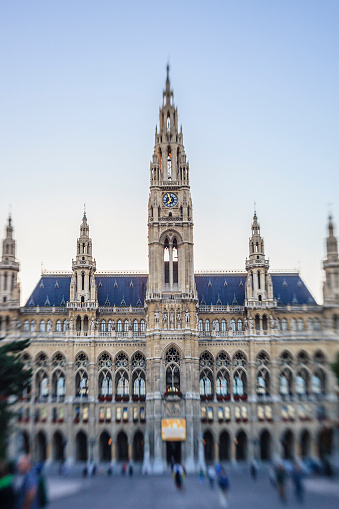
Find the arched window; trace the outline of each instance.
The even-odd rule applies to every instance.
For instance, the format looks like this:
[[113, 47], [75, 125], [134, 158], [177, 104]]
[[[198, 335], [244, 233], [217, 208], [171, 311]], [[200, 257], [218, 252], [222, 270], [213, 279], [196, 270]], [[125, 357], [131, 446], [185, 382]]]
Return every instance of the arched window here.
[[229, 375], [227, 371], [225, 370], [221, 370], [217, 373], [216, 384], [216, 392], [217, 396], [226, 396], [230, 393], [229, 386]]
[[281, 329], [281, 322], [279, 318], [277, 318], [276, 321], [276, 326], [278, 331], [282, 330]]
[[102, 369], [99, 374], [99, 382], [98, 380], [99, 386], [99, 396], [103, 397], [112, 396], [112, 376], [111, 372], [107, 369]]
[[100, 324], [100, 328], [101, 332], [106, 332], [106, 324], [105, 320], [102, 320]]
[[242, 331], [243, 329], [243, 323], [241, 319], [238, 319], [237, 325], [238, 327], [238, 331]]
[[242, 396], [246, 395], [246, 380], [247, 380], [245, 371], [241, 369], [237, 369], [239, 370], [236, 370], [233, 376], [233, 394], [238, 396]]
[[64, 333], [65, 332], [67, 331], [68, 323], [67, 319], [66, 319], [64, 320], [63, 321], [63, 325], [62, 329]]
[[219, 321], [217, 318], [215, 321], [214, 319], [214, 330], [217, 332], [219, 332], [220, 328]]
[[136, 397], [145, 396], [146, 392], [145, 375], [143, 371], [139, 369], [138, 369], [134, 371], [132, 379], [133, 379], [133, 396]]
[[126, 319], [124, 322], [124, 332], [127, 333], [128, 333], [129, 329], [129, 321]]
[[29, 332], [29, 322], [30, 321], [26, 320], [24, 322], [24, 332]]
[[87, 397], [88, 395], [88, 377], [87, 372], [83, 369], [79, 369], [76, 374], [76, 396], [81, 397]]
[[199, 318], [198, 327], [199, 332], [203, 332], [203, 321], [204, 320], [200, 319]]
[[45, 332], [45, 320], [41, 320], [40, 323], [40, 332]]
[[177, 349], [172, 346], [167, 350], [165, 358], [166, 372], [166, 392], [180, 392], [180, 355]]
[[113, 328], [113, 324], [112, 320], [109, 320], [108, 323], [107, 330], [110, 334], [112, 332]]
[[288, 329], [287, 319], [285, 318], [283, 318], [282, 321], [282, 331], [287, 331]]
[[266, 369], [262, 369], [258, 371], [257, 376], [257, 384], [256, 389], [257, 395], [268, 395], [269, 393], [269, 374], [267, 370]]
[[234, 321], [233, 317], [230, 321], [229, 328], [230, 326], [230, 330], [234, 332], [236, 329], [235, 319]]
[[116, 374], [116, 394], [119, 396], [128, 396], [129, 394], [129, 382], [128, 373], [124, 370], [119, 370]]
[[36, 321], [34, 320], [32, 320], [30, 326], [30, 330], [31, 332], [35, 332], [36, 330]]
[[308, 318], [307, 322], [308, 326], [309, 331], [310, 330], [313, 330], [314, 327], [313, 320], [312, 318]]
[[319, 331], [320, 329], [320, 322], [318, 318], [315, 318], [314, 321], [314, 330]]
[[203, 396], [212, 396], [213, 392], [213, 376], [210, 370], [204, 369], [200, 374], [200, 395]]
[[226, 321], [227, 320], [223, 319], [222, 318], [221, 327], [222, 332], [226, 332], [227, 328], [226, 327]]
[[53, 372], [52, 381], [52, 395], [53, 397], [62, 398], [65, 396], [65, 377], [64, 373], [61, 369], [57, 369]]
[[36, 375], [36, 386], [38, 393], [39, 398], [47, 398], [49, 394], [49, 383], [47, 371], [43, 370], [39, 370]]
[[296, 381], [296, 391], [297, 395], [302, 396], [308, 394], [309, 390], [309, 374], [308, 372], [304, 367], [297, 372]]
[[117, 328], [118, 332], [122, 332], [122, 321], [119, 319], [117, 323]]
[[262, 317], [262, 327], [264, 331], [267, 331], [268, 326], [267, 321], [267, 316], [264, 314]]
[[134, 320], [133, 325], [133, 331], [137, 333], [138, 331], [138, 321], [136, 320]]
[[170, 260], [169, 249], [169, 242], [167, 236], [164, 243], [164, 269], [165, 273], [164, 274], [165, 280], [165, 284], [169, 284], [169, 264]]
[[302, 318], [299, 318], [298, 321], [298, 331], [303, 331], [304, 329], [304, 323]]
[[53, 321], [49, 320], [47, 322], [47, 332], [51, 332], [52, 330], [52, 322]]
[[173, 284], [178, 284], [178, 253], [177, 240], [175, 237], [173, 240]]
[[209, 319], [206, 319], [205, 322], [205, 330], [206, 332], [210, 332], [210, 323]]
[[314, 372], [311, 379], [312, 393], [316, 395], [324, 395], [326, 392], [326, 377], [325, 373], [322, 369], [318, 369], [318, 370]]
[[57, 320], [56, 325], [56, 332], [61, 332], [61, 320]]
[[297, 331], [297, 323], [295, 318], [291, 318], [291, 330], [293, 331]]
[[145, 332], [145, 321], [142, 319], [140, 322], [140, 330], [141, 332]]

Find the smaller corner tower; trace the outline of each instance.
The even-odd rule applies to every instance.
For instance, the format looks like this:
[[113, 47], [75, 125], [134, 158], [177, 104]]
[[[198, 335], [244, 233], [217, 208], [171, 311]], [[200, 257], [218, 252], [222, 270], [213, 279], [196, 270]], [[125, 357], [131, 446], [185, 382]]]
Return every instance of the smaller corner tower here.
[[13, 229], [11, 215], [8, 219], [8, 224], [6, 228], [6, 236], [3, 241], [2, 250], [2, 256], [0, 264], [0, 306], [11, 307], [15, 307], [20, 305], [20, 290], [18, 282], [19, 264], [15, 257], [16, 245], [15, 241], [13, 238]]
[[337, 239], [334, 234], [334, 227], [332, 217], [330, 214], [328, 225], [328, 235], [326, 241], [326, 257], [323, 263], [323, 267], [325, 272], [325, 280], [323, 286], [323, 290], [324, 306], [331, 306], [335, 305], [339, 307], [339, 265], [338, 248]]
[[268, 305], [274, 305], [273, 296], [273, 288], [271, 276], [268, 272], [269, 268], [269, 260], [265, 258], [264, 245], [264, 241], [260, 234], [260, 227], [257, 216], [255, 211], [254, 213], [252, 227], [252, 235], [249, 240], [249, 257], [246, 261], [247, 278], [245, 291], [246, 293], [246, 306], [261, 306], [263, 302]]
[[72, 275], [70, 287], [70, 303], [85, 308], [97, 306], [97, 291], [95, 279], [96, 262], [92, 255], [92, 241], [89, 235], [89, 226], [87, 220], [86, 212], [84, 211], [82, 222], [80, 226], [80, 236], [77, 240], [77, 248], [76, 259], [72, 261]]

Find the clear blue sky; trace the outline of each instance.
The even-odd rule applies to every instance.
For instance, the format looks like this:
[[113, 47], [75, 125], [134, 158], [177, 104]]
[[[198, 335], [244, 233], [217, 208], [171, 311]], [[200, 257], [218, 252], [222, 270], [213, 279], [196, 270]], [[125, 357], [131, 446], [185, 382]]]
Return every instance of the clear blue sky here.
[[0, 170], [1, 182], [0, 227], [3, 232], [11, 203], [24, 298], [28, 296], [39, 278], [42, 261], [47, 269], [70, 270], [85, 201], [98, 270], [120, 270], [147, 269], [147, 208], [150, 160], [153, 152], [155, 126], [165, 80], [166, 62], [170, 59], [172, 84], [190, 166], [195, 228], [195, 269], [243, 269], [248, 250], [248, 240], [255, 201], [271, 269], [301, 268], [301, 274], [317, 300], [321, 302], [322, 262], [329, 202], [339, 225], [339, 128], [339, 65], [339, 1], [306, 1], [144, 1], [83, 0], [33, 1], [0, 0]]

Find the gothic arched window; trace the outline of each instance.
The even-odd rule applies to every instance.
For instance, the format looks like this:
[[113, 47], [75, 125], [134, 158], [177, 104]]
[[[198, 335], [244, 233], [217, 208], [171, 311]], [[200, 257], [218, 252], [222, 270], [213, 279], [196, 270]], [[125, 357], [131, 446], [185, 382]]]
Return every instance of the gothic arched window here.
[[166, 368], [166, 392], [180, 392], [180, 355], [177, 349], [173, 346], [167, 350], [165, 358]]

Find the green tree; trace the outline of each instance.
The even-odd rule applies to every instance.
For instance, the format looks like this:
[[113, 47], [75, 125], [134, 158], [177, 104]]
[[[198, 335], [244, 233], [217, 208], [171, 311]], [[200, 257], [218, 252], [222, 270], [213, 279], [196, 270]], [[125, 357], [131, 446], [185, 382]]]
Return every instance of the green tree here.
[[13, 406], [22, 394], [24, 390], [29, 388], [32, 374], [32, 370], [26, 368], [21, 358], [21, 353], [28, 347], [30, 340], [17, 341], [3, 344], [0, 348], [0, 458], [4, 458], [6, 454], [7, 439], [10, 432], [10, 421], [15, 412], [13, 410]]

